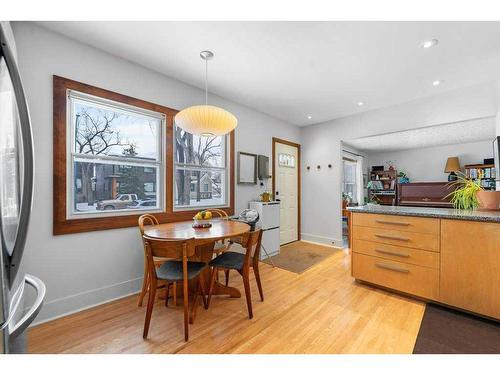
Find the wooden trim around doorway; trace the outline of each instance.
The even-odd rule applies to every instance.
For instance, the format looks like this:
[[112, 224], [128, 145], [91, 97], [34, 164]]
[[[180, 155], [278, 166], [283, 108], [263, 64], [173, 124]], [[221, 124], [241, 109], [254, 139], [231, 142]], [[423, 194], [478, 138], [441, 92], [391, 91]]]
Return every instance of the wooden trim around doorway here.
[[301, 148], [300, 144], [278, 138], [274, 137], [272, 139], [272, 193], [273, 199], [276, 199], [275, 194], [275, 177], [276, 173], [275, 164], [275, 159], [276, 143], [279, 143], [291, 146], [297, 148], [298, 152], [298, 158], [297, 163], [298, 171], [297, 178], [298, 198], [297, 196], [298, 202], [297, 201], [298, 209], [297, 213], [298, 217], [298, 241], [302, 240], [301, 239]]

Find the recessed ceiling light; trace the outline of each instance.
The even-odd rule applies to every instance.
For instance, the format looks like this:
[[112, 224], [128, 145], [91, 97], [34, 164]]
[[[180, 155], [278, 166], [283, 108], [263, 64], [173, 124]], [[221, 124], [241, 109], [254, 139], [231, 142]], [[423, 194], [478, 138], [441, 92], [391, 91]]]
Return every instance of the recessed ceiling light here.
[[310, 116], [307, 116], [307, 119], [310, 119], [308, 120], [312, 119], [312, 116], [308, 115]]
[[359, 106], [363, 106], [364, 104], [364, 102], [360, 101], [356, 104]]
[[433, 47], [437, 45], [439, 41], [436, 39], [431, 39], [426, 41], [425, 41], [421, 44], [422, 48], [427, 49]]
[[436, 80], [432, 82], [432, 85], [435, 86], [435, 87], [440, 85], [441, 83], [441, 81], [440, 80]]

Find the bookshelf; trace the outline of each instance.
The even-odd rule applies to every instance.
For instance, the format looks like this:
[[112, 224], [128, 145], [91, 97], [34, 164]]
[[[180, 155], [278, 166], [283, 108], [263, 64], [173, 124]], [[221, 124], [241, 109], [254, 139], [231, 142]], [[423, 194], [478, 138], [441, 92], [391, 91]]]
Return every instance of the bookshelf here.
[[374, 200], [378, 201], [382, 205], [396, 205], [397, 199], [397, 170], [384, 170], [382, 171], [371, 171], [370, 174], [371, 187], [369, 189], [369, 196], [371, 201]]
[[464, 166], [465, 170], [465, 176], [468, 178], [481, 181], [481, 186], [486, 190], [495, 190], [495, 186], [496, 172], [494, 164], [470, 164]]

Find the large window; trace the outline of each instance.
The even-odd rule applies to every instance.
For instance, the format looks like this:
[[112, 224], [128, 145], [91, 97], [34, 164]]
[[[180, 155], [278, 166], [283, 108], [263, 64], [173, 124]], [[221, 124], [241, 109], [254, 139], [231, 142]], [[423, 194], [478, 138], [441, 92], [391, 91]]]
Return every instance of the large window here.
[[224, 207], [228, 205], [228, 185], [227, 140], [227, 136], [207, 137], [196, 136], [185, 132], [181, 128], [175, 127], [174, 152], [175, 171], [174, 180], [174, 203], [176, 211], [192, 207], [209, 207], [213, 206]]
[[174, 116], [179, 111], [61, 77], [54, 76], [53, 87], [53, 136], [54, 162], [53, 166], [54, 234], [61, 234], [135, 226], [140, 215], [150, 211], [162, 222], [191, 220], [197, 210], [203, 207], [218, 207], [230, 214], [234, 214], [234, 132], [227, 136], [210, 138], [194, 136], [174, 127]]
[[85, 94], [77, 91], [68, 90], [68, 121], [73, 129], [66, 135], [71, 156], [67, 160], [71, 177], [68, 181], [68, 217], [99, 215], [117, 215], [128, 211], [145, 210], [164, 211], [164, 181], [163, 130], [165, 126], [165, 115]]
[[358, 203], [357, 200], [358, 196], [357, 195], [357, 162], [354, 160], [343, 158], [343, 193], [349, 198], [350, 202], [354, 203]]

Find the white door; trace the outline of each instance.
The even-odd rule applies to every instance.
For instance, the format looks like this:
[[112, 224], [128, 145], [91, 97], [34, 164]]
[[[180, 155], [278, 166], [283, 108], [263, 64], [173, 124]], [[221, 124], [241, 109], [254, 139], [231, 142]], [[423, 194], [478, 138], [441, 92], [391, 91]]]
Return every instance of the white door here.
[[297, 147], [277, 142], [275, 145], [275, 153], [274, 157], [275, 169], [275, 199], [281, 200], [280, 209], [280, 245], [295, 241], [299, 239], [298, 232], [298, 193], [299, 189], [298, 182], [298, 171], [299, 165], [298, 155], [299, 151]]

